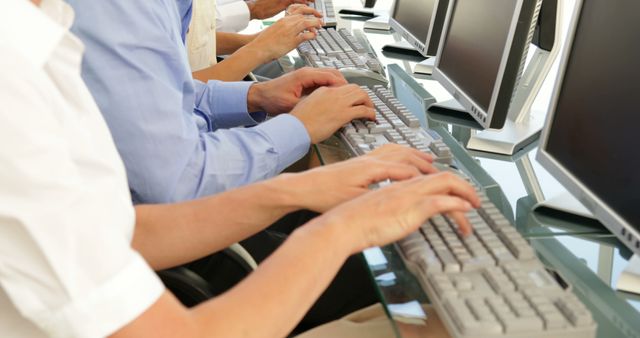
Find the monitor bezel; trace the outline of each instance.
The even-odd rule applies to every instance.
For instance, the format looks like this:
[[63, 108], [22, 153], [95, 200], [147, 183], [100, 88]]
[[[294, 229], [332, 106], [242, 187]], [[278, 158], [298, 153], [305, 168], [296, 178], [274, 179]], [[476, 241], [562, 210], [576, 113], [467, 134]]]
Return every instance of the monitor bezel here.
[[[573, 44], [582, 13], [583, 0], [576, 0], [576, 5], [569, 26], [569, 32], [561, 53], [559, 68], [556, 80], [554, 85], [547, 115], [538, 150], [536, 157], [540, 164], [597, 218], [609, 231], [617, 237], [631, 250], [636, 254], [640, 254], [640, 249], [633, 244], [640, 242], [640, 233], [587, 187], [547, 151], [551, 125], [555, 116], [564, 81], [565, 74], [567, 69], [573, 48]], [[621, 234], [624, 228], [625, 235]]]
[[524, 0], [516, 0], [517, 4], [511, 22], [505, 48], [500, 64], [496, 81], [493, 90], [489, 107], [486, 111], [477, 103], [472, 99], [454, 82], [446, 75], [440, 67], [441, 58], [448, 32], [449, 32], [453, 11], [458, 0], [450, 0], [447, 15], [440, 42], [434, 68], [433, 76], [462, 106], [472, 116], [485, 128], [490, 128], [491, 123], [500, 93], [501, 88], [514, 41], [519, 19], [523, 9]]
[[434, 34], [433, 34], [439, 6], [443, 3], [450, 3], [450, 0], [435, 0], [427, 36], [425, 41], [421, 41], [410, 32], [400, 23], [394, 18], [397, 6], [398, 0], [395, 0], [392, 5], [392, 11], [389, 17], [389, 23], [392, 29], [402, 36], [405, 40], [415, 48], [425, 57], [432, 57], [435, 55], [428, 55], [429, 46]]

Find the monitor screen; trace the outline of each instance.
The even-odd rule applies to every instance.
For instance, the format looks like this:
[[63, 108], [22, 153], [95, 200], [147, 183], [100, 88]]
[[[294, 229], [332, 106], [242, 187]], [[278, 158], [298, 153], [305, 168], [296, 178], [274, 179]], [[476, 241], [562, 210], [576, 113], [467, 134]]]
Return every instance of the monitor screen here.
[[424, 44], [428, 36], [430, 26], [432, 18], [434, 6], [437, 0], [396, 0], [394, 5], [393, 18], [397, 22], [420, 42]]
[[500, 67], [506, 47], [511, 26], [514, 19], [518, 1], [514, 0], [458, 0], [454, 2], [447, 35], [445, 39], [439, 65], [440, 70], [454, 83], [469, 96], [472, 101], [486, 111], [489, 109], [493, 92], [499, 73]]
[[640, 120], [640, 109], [638, 104], [640, 69], [637, 64], [640, 59], [640, 22], [637, 17], [640, 12], [640, 2], [623, 0], [586, 0], [580, 15], [575, 37], [553, 118], [548, 134], [546, 152], [611, 209], [628, 223], [640, 229], [640, 156], [638, 152]]

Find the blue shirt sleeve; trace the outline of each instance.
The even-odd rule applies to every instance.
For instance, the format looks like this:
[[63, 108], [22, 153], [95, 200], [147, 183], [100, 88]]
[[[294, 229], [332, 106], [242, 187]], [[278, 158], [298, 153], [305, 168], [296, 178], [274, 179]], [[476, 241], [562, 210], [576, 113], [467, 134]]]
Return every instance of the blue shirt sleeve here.
[[196, 80], [194, 80], [196, 91], [196, 109], [205, 114], [211, 119], [211, 126], [213, 130], [221, 128], [230, 128], [240, 126], [252, 126], [265, 120], [267, 113], [260, 112], [251, 114], [247, 112], [247, 95], [252, 82], [224, 82], [211, 80], [206, 83]]
[[251, 83], [193, 82], [181, 34], [182, 21], [175, 0], [145, 1], [116, 0], [100, 1], [68, 0], [77, 13], [73, 30], [87, 46], [83, 66], [83, 75], [109, 126], [119, 151], [126, 165], [130, 188], [135, 202], [162, 203], [191, 199], [212, 194], [274, 176], [308, 152], [310, 141], [304, 125], [293, 116], [284, 115], [250, 128], [222, 129], [238, 126], [253, 125], [265, 118], [263, 114], [247, 114], [246, 96]]

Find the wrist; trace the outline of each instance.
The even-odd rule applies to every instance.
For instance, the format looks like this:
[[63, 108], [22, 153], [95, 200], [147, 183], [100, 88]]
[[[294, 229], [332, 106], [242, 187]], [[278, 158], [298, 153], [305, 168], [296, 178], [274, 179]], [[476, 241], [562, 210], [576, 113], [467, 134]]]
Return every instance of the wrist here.
[[350, 236], [345, 233], [348, 231], [348, 225], [340, 224], [330, 218], [323, 215], [315, 218], [310, 221], [296, 230], [293, 235], [300, 236], [308, 236], [313, 239], [325, 243], [324, 247], [328, 249], [327, 252], [346, 260], [346, 258], [355, 253], [360, 252], [354, 246]]
[[314, 191], [308, 188], [310, 177], [309, 173], [312, 171], [307, 171], [303, 173], [292, 173], [282, 174], [278, 176], [279, 181], [278, 184], [287, 188], [288, 192], [287, 196], [288, 200], [287, 203], [298, 209], [296, 210], [303, 209], [314, 210], [313, 206], [308, 200], [314, 196]]
[[279, 206], [288, 213], [296, 211], [305, 208], [302, 202], [300, 191], [296, 182], [299, 174], [285, 173], [286, 174], [281, 174], [271, 179], [263, 182], [269, 187], [270, 194]]
[[246, 42], [243, 47], [238, 50], [243, 52], [241, 53], [247, 53], [248, 57], [248, 60], [253, 60], [256, 64], [256, 66], [264, 64], [273, 60], [275, 58], [269, 53], [270, 49], [269, 46], [263, 46], [264, 43], [260, 40], [256, 40], [255, 38], [257, 34], [251, 36], [247, 36]]
[[247, 95], [247, 111], [250, 113], [265, 111], [262, 107], [263, 98], [263, 88], [264, 84], [258, 83], [253, 83], [249, 88]]

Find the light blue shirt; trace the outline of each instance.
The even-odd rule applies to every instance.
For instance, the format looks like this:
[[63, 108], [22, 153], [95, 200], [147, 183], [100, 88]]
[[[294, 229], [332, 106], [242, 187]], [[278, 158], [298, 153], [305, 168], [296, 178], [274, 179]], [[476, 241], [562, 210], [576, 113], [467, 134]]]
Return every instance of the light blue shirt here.
[[201, 197], [274, 176], [306, 154], [310, 144], [309, 135], [300, 120], [288, 114], [281, 115], [251, 128], [266, 117], [265, 113], [247, 113], [247, 94], [252, 82], [193, 81], [183, 39], [191, 17], [191, 0], [107, 0], [101, 1], [67, 0], [76, 11], [76, 21], [71, 30], [79, 36], [86, 46], [82, 75], [96, 100], [109, 126], [120, 154], [125, 163], [134, 203], [165, 203]]

